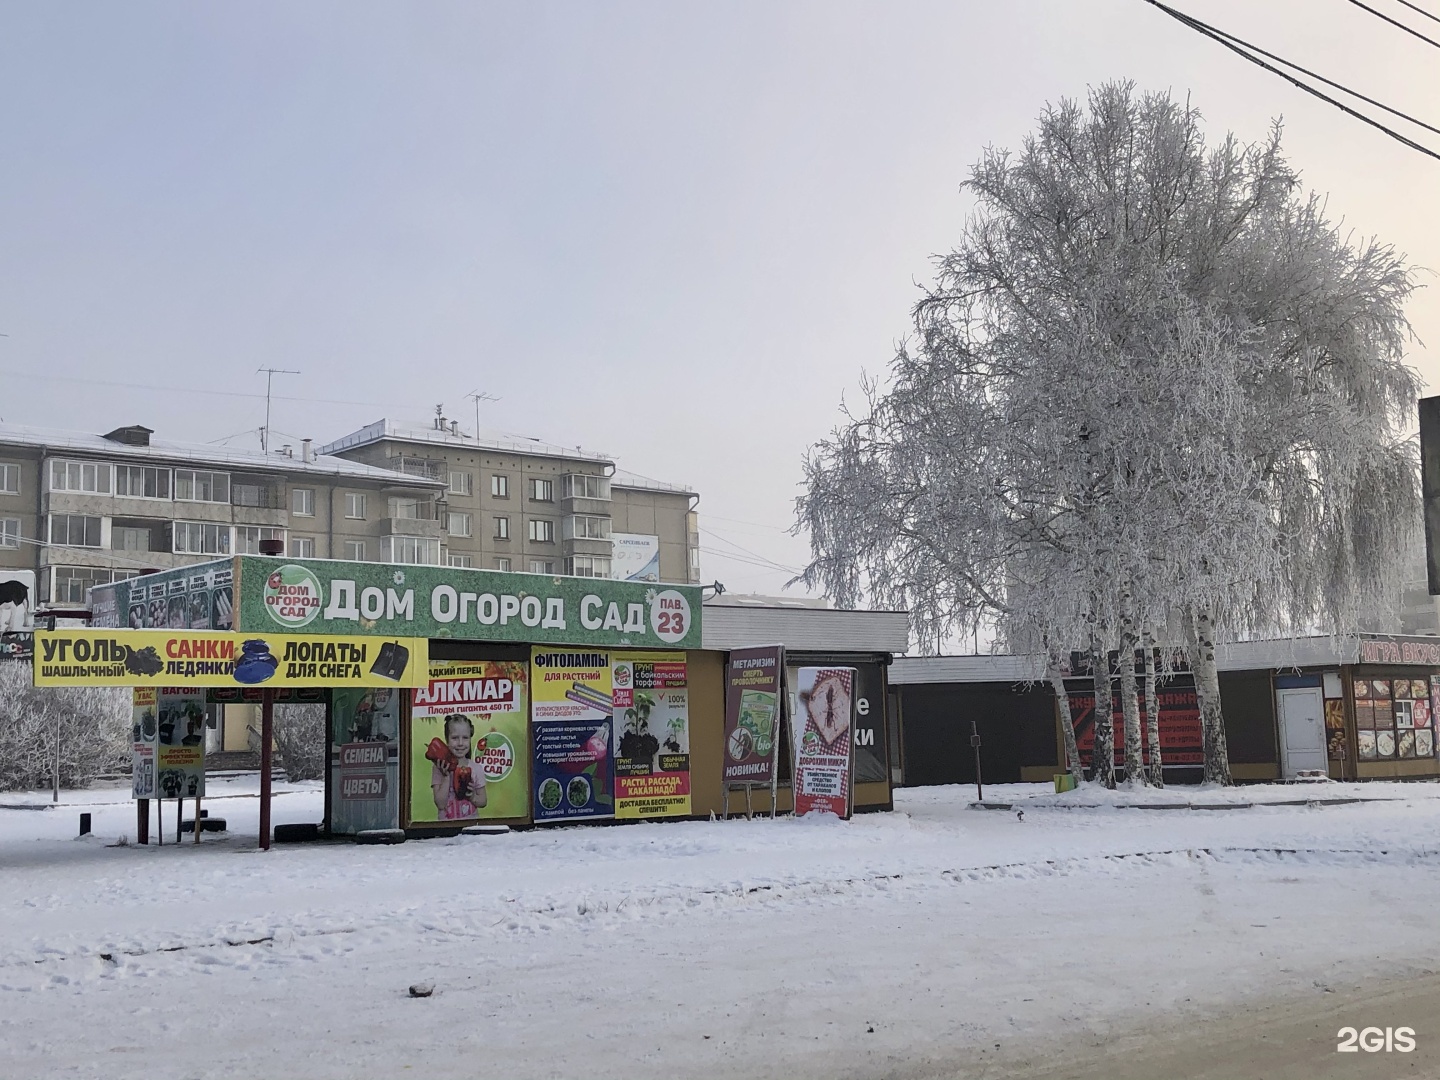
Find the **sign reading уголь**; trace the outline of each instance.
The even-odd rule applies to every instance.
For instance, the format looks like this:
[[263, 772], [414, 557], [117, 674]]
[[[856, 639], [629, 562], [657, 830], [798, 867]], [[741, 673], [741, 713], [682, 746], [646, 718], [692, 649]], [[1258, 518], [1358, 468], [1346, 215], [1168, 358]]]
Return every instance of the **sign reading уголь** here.
[[660, 649], [700, 648], [701, 593], [699, 587], [438, 567], [315, 560], [309, 561], [242, 556], [237, 559], [239, 570], [238, 626], [246, 632], [298, 632], [310, 634], [403, 636]]
[[33, 673], [36, 686], [98, 685], [139, 686], [408, 687], [425, 686], [428, 678], [428, 642], [425, 638], [393, 637], [384, 640], [373, 637], [208, 631], [71, 628], [37, 632]]

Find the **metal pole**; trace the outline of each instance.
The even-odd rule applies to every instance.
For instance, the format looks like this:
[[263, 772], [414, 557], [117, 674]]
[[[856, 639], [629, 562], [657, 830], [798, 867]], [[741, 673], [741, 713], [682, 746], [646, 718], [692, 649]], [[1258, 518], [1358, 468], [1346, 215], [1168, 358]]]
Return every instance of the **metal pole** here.
[[975, 721], [971, 721], [972, 732], [970, 741], [974, 750], [977, 793], [977, 802], [983, 802], [983, 792], [981, 766], [981, 756], [980, 751], [981, 741]]
[[260, 769], [260, 803], [259, 846], [261, 850], [269, 850], [271, 843], [271, 777], [272, 759], [274, 688], [266, 688], [262, 691]]
[[199, 796], [195, 797], [194, 843], [199, 844], [201, 840], [201, 800]]
[[149, 799], [136, 799], [137, 819], [137, 845], [148, 845], [149, 833]]
[[55, 727], [55, 744], [54, 765], [52, 779], [52, 803], [58, 804], [60, 783], [61, 753], [61, 742], [60, 715], [57, 709]]

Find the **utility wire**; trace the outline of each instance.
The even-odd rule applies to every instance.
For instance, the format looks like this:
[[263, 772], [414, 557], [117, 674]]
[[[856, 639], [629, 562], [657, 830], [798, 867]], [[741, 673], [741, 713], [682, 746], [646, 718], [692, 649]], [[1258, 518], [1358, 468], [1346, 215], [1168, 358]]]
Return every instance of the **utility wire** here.
[[[240, 398], [264, 401], [265, 393], [255, 393], [207, 389], [194, 387], [166, 386], [99, 380], [81, 376], [56, 376], [18, 371], [0, 371], [5, 378], [11, 378], [64, 383], [68, 386], [96, 386], [132, 390], [144, 390], [174, 393]], [[278, 395], [274, 395], [270, 400], [322, 404], [345, 405], [386, 409], [395, 407], [396, 402], [385, 403], [336, 399], [325, 399]]]
[[1399, 3], [1425, 17], [1440, 23], [1440, 17], [1430, 12], [1407, 0], [1395, 0]]
[[[1440, 48], [1440, 42], [1425, 35], [1403, 23], [1371, 7], [1360, 0], [1350, 0], [1351, 3], [1360, 8], [1435, 47]], [[1423, 11], [1422, 14], [1429, 14]]]
[[1279, 76], [1305, 92], [1335, 106], [1347, 114], [1381, 131], [1405, 145], [1440, 161], [1440, 153], [1411, 139], [1320, 91], [1247, 51], [1254, 46], [1156, 0], [1144, 1], [1186, 26], [1219, 43], [1236, 54], [1268, 71]]
[[1214, 27], [1209, 27], [1215, 34], [1244, 46], [1261, 55], [1302, 73], [1321, 82], [1415, 125], [1436, 134], [1440, 134], [1440, 128], [1425, 122], [1358, 92], [1348, 87], [1257, 46], [1246, 42], [1224, 31]]

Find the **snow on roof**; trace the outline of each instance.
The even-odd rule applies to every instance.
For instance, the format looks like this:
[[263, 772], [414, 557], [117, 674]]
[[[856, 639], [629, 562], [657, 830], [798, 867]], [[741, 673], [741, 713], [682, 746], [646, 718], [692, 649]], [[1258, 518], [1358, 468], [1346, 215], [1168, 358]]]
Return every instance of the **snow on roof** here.
[[482, 431], [478, 439], [471, 432], [406, 424], [384, 418], [321, 447], [319, 453], [332, 454], [386, 440], [466, 448], [480, 448], [526, 455], [564, 458], [610, 464], [612, 459], [607, 455], [583, 450], [577, 447], [566, 447], [517, 434]]
[[611, 476], [612, 486], [631, 489], [652, 490], [685, 494], [697, 494], [692, 486], [674, 484], [657, 480], [617, 468]]
[[791, 649], [839, 652], [874, 652], [903, 653], [908, 646], [908, 615], [903, 612], [861, 611], [809, 607], [739, 606], [705, 603], [702, 625], [702, 647], [706, 649], [729, 649], [780, 643]]
[[319, 453], [311, 461], [257, 450], [171, 441], [151, 438], [148, 445], [134, 445], [83, 432], [0, 423], [0, 445], [21, 446], [53, 452], [70, 452], [116, 459], [173, 463], [180, 462], [275, 473], [342, 476], [376, 481], [388, 484], [409, 484], [425, 488], [439, 487], [438, 482]]

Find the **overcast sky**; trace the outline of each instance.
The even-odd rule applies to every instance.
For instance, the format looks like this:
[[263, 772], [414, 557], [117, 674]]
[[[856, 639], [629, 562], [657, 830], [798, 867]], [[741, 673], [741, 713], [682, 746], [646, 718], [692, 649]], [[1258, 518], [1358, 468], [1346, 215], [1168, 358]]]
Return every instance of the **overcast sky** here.
[[[1045, 103], [1114, 77], [1193, 96], [1213, 137], [1228, 129], [1251, 141], [1283, 114], [1289, 157], [1353, 229], [1392, 241], [1422, 267], [1440, 268], [1440, 166], [1222, 50], [1138, 0], [750, 3], [449, 3], [43, 4], [0, 2], [0, 334], [0, 418], [97, 432], [141, 422], [168, 438], [258, 446], [265, 365], [302, 371], [276, 380], [275, 439], [326, 441], [383, 416], [425, 423], [437, 403], [470, 429], [475, 388], [501, 399], [482, 406], [482, 425], [613, 454], [624, 468], [701, 491], [703, 574], [735, 591], [777, 592], [786, 579], [807, 557], [806, 541], [787, 535], [804, 448], [829, 430], [863, 370], [883, 370], [934, 254], [950, 247], [970, 207], [958, 187], [985, 145], [1017, 146]], [[1173, 0], [1180, 8], [1440, 126], [1440, 53], [1342, 0]], [[1440, 284], [1431, 273], [1410, 314], [1420, 337], [1411, 362], [1440, 389]], [[1416, 27], [1440, 38], [1440, 24], [1409, 14]], [[1394, 0], [1370, 1], [1403, 17]]]

